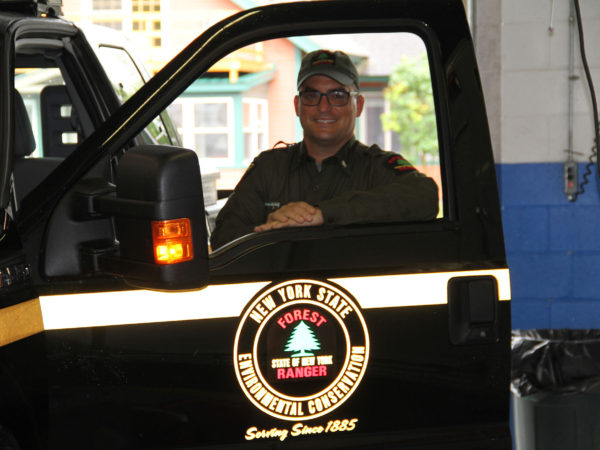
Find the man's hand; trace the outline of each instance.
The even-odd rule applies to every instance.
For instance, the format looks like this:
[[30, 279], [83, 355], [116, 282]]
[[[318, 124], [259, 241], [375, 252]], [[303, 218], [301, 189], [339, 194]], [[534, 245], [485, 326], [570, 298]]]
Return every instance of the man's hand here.
[[313, 226], [318, 226], [323, 224], [323, 216], [320, 208], [312, 206], [305, 202], [292, 202], [285, 205], [268, 215], [266, 223], [255, 227], [253, 230], [257, 232], [286, 227]]

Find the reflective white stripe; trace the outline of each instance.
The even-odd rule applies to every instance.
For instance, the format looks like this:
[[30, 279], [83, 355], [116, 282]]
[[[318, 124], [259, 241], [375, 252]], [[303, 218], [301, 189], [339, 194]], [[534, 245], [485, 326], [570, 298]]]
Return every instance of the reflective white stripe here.
[[[62, 295], [40, 297], [44, 326], [45, 330], [86, 327], [218, 318], [239, 317], [243, 309], [258, 291], [269, 283], [268, 282], [214, 285], [198, 291], [174, 292], [170, 293], [144, 290], [101, 293]], [[498, 280], [499, 300], [510, 300], [509, 269], [489, 270], [381, 276], [343, 278], [330, 280], [340, 285], [353, 295], [364, 309], [386, 307], [394, 307], [447, 304], [447, 283], [450, 278], [459, 276], [492, 275]]]
[[231, 317], [238, 317], [251, 298], [268, 283], [267, 282], [209, 286], [201, 290], [180, 292], [164, 292], [143, 290], [63, 295], [40, 297], [44, 326], [46, 330], [70, 328], [160, 322]]
[[415, 306], [447, 304], [447, 285], [450, 278], [457, 277], [491, 275], [497, 279], [499, 292], [498, 297], [500, 301], [511, 300], [509, 269], [498, 269], [496, 270], [487, 270], [397, 275], [366, 277], [359, 277], [336, 279], [330, 280], [343, 287], [355, 297], [363, 309], [386, 307]]

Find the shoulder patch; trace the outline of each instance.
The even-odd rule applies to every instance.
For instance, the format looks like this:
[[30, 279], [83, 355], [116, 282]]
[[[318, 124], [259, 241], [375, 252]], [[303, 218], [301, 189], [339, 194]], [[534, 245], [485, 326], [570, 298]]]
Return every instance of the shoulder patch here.
[[407, 160], [400, 155], [394, 155], [387, 159], [386, 164], [387, 167], [399, 173], [404, 173], [411, 172], [416, 170]]

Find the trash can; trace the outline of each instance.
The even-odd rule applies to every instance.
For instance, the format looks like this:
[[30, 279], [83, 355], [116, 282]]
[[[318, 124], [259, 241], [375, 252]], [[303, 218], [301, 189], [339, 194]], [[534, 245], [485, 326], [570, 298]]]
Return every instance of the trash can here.
[[513, 432], [517, 450], [600, 450], [600, 330], [584, 330], [562, 329], [560, 330], [513, 330], [512, 338], [511, 388], [513, 403]]

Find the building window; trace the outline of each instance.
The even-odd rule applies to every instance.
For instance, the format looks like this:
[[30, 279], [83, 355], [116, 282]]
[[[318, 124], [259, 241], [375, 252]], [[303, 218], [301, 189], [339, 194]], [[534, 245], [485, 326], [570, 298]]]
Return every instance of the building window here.
[[267, 100], [261, 99], [253, 99], [247, 98], [242, 100], [243, 110], [244, 157], [245, 163], [249, 163], [260, 151], [265, 150], [267, 146], [268, 124], [268, 105]]
[[160, 0], [132, 0], [132, 12], [160, 12], [161, 10]]
[[224, 97], [201, 98], [178, 98], [169, 108], [169, 112], [175, 123], [182, 138], [184, 147], [194, 149], [200, 159], [206, 159], [220, 166], [232, 166], [234, 162], [234, 130], [233, 99]]
[[132, 20], [132, 29], [135, 31], [145, 31], [146, 29], [146, 22], [142, 20], [143, 21], [138, 20], [134, 20], [133, 22]]
[[[147, 45], [153, 49], [162, 50], [162, 24], [160, 14], [160, 0], [131, 0], [132, 20], [132, 31], [144, 33], [143, 39], [147, 40]], [[158, 62], [162, 57], [155, 54], [152, 58], [153, 60], [153, 69], [162, 66]]]
[[95, 10], [121, 10], [122, 6], [121, 0], [92, 0], [92, 8]]
[[361, 139], [365, 142], [376, 144], [383, 149], [397, 152], [401, 152], [398, 136], [392, 131], [383, 131], [381, 116], [389, 106], [380, 93], [365, 92], [362, 94], [366, 97], [365, 108], [361, 117], [359, 126]]
[[228, 151], [227, 145], [228, 141], [227, 124], [227, 103], [221, 102], [205, 102], [194, 104], [194, 113], [195, 147], [203, 157], [214, 158], [226, 158]]

